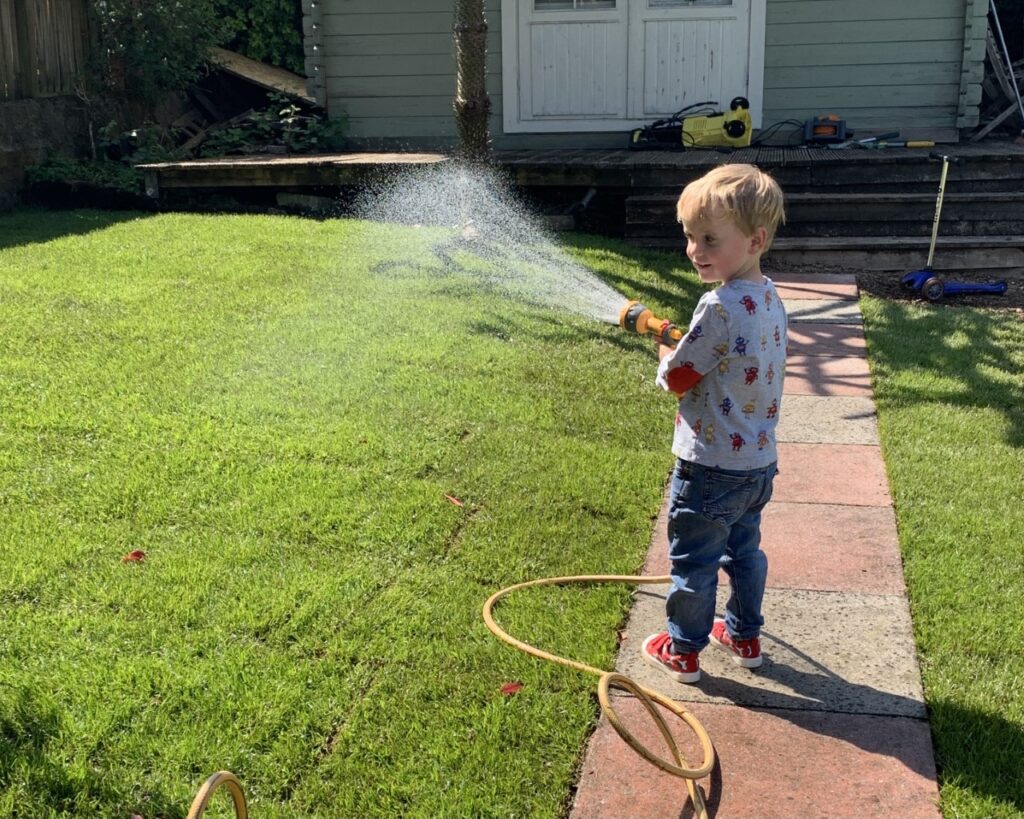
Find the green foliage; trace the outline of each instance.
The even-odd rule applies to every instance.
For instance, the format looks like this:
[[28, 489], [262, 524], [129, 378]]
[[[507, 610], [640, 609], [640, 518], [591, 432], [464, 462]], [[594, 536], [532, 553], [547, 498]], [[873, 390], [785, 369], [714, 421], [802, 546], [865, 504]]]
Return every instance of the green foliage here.
[[299, 75], [305, 76], [305, 64], [303, 48], [301, 0], [218, 0], [219, 12], [226, 23], [234, 33], [223, 45], [228, 48], [256, 60], [285, 68]]
[[166, 94], [181, 92], [200, 75], [211, 47], [221, 42], [227, 34], [225, 23], [219, 17], [213, 0], [92, 0], [91, 11], [100, 46], [98, 59], [93, 68], [93, 84], [116, 97], [154, 104]]
[[144, 175], [135, 169], [136, 165], [154, 162], [169, 161], [180, 158], [180, 152], [167, 144], [168, 134], [154, 124], [125, 133], [120, 131], [115, 120], [97, 131], [98, 160], [74, 159], [57, 155], [50, 156], [44, 162], [26, 168], [26, 178], [30, 185], [45, 182], [62, 182], [88, 185], [133, 193], [142, 193], [144, 189]]
[[131, 167], [120, 162], [109, 160], [95, 160], [71, 159], [66, 157], [54, 156], [41, 163], [26, 168], [26, 180], [30, 185], [46, 182], [54, 182], [81, 183], [95, 186], [139, 193], [143, 191], [143, 175]]
[[269, 94], [270, 104], [266, 109], [252, 112], [242, 121], [213, 131], [201, 146], [201, 155], [205, 157], [261, 152], [271, 146], [279, 146], [289, 153], [310, 153], [339, 150], [343, 147], [347, 125], [345, 119], [329, 119], [318, 113], [306, 113], [303, 108], [282, 94]]

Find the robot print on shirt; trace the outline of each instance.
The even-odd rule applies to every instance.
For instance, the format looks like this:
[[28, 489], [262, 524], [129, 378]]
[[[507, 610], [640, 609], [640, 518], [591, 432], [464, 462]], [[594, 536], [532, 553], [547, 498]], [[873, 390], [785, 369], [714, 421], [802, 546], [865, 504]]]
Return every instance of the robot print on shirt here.
[[748, 340], [741, 336], [736, 336], [735, 343], [733, 349], [734, 352], [741, 356], [745, 356], [747, 348]]
[[748, 314], [756, 314], [757, 306], [752, 297], [746, 294], [740, 301]]
[[720, 403], [719, 407], [721, 411], [722, 415], [728, 417], [731, 410], [733, 406], [733, 403], [729, 397], [727, 397]]
[[739, 433], [733, 433], [729, 436], [732, 442], [732, 449], [735, 453], [735, 451], [740, 451], [746, 442]]
[[778, 403], [777, 399], [773, 399], [773, 400], [767, 411], [766, 418], [770, 419], [775, 418], [778, 412]]

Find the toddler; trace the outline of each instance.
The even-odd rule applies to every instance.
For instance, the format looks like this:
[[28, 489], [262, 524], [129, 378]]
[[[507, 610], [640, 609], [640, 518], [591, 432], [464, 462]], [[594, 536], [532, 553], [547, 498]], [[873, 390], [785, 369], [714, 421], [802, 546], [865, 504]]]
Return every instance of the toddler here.
[[[675, 347], [660, 345], [657, 384], [679, 396], [672, 451], [678, 457], [672, 478], [668, 531], [672, 586], [666, 602], [667, 630], [648, 637], [641, 648], [644, 659], [684, 684], [700, 679], [699, 652], [710, 642], [729, 652], [734, 663], [749, 669], [763, 664], [759, 636], [763, 621], [761, 611], [768, 561], [760, 546], [760, 515], [771, 496], [777, 461], [775, 433], [782, 401], [788, 317], [772, 281], [761, 273], [760, 262], [784, 216], [782, 191], [772, 178], [752, 165], [731, 164], [718, 167], [685, 187], [676, 206], [686, 239], [688, 256], [702, 281], [720, 285], [700, 298], [685, 336]], [[731, 591], [723, 619], [714, 618], [719, 567], [729, 576]]]

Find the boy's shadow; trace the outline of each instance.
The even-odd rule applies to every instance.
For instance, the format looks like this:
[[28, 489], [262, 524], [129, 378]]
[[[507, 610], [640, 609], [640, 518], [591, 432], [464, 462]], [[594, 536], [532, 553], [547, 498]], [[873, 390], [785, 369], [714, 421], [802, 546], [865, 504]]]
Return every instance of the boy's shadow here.
[[[921, 745], [904, 741], [858, 717], [918, 720], [930, 719], [932, 726], [942, 726], [943, 732], [932, 731], [937, 766], [942, 770], [944, 780], [954, 780], [979, 795], [1002, 803], [1017, 811], [1024, 811], [1024, 785], [1012, 771], [1002, 770], [992, 760], [1006, 758], [1008, 750], [1024, 748], [1024, 729], [1004, 718], [946, 699], [929, 702], [927, 710], [915, 699], [845, 680], [798, 648], [766, 631], [761, 635], [784, 649], [775, 661], [766, 655], [765, 664], [753, 674], [790, 687], [792, 694], [762, 688], [731, 677], [704, 675], [697, 686], [702, 693], [755, 710], [762, 710], [803, 730], [830, 736], [873, 754], [895, 758], [916, 774], [929, 779], [937, 776], [930, 753], [921, 753]], [[727, 784], [718, 759], [705, 794], [709, 815], [715, 815]], [[784, 661], [788, 651], [816, 670], [808, 671]], [[692, 805], [688, 802], [680, 813], [680, 819], [693, 817]]]

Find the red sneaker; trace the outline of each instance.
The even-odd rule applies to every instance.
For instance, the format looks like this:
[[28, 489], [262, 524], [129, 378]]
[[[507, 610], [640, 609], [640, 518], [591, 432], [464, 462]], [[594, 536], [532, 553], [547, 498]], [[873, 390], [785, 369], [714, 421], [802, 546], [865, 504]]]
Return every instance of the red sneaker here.
[[715, 619], [709, 638], [713, 644], [732, 653], [732, 659], [734, 663], [742, 667], [750, 669], [760, 667], [764, 661], [761, 653], [760, 642], [758, 638], [746, 639], [735, 639], [729, 634], [724, 620]]
[[642, 655], [645, 661], [660, 669], [679, 682], [684, 683], [694, 683], [700, 679], [699, 658], [697, 651], [679, 655], [673, 652], [672, 640], [669, 634], [663, 631], [646, 638], [642, 645]]

